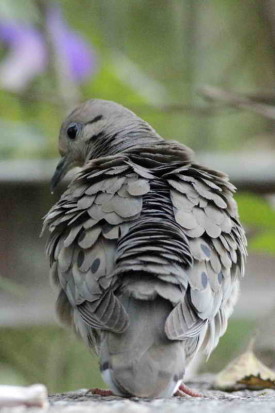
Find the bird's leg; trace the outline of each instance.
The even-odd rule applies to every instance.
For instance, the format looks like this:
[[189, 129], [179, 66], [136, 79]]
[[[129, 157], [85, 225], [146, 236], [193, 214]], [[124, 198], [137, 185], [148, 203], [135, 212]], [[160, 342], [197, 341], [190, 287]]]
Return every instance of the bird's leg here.
[[205, 397], [204, 395], [196, 391], [191, 389], [187, 386], [185, 384], [181, 384], [178, 389], [176, 393], [175, 392], [175, 396], [179, 396], [184, 397], [186, 395], [188, 395], [192, 397]]
[[114, 394], [111, 390], [107, 390], [98, 388], [92, 388], [88, 390], [86, 394], [90, 393], [95, 395], [99, 395], [103, 397], [113, 396]]

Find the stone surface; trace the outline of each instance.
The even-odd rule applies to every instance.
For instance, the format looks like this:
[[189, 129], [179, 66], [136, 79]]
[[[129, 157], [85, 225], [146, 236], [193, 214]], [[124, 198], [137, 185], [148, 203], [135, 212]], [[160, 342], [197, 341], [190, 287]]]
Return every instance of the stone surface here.
[[104, 397], [87, 393], [86, 389], [61, 394], [49, 395], [49, 407], [45, 409], [29, 408], [23, 406], [12, 408], [6, 408], [0, 409], [1, 413], [43, 413], [144, 413], [180, 413], [184, 412], [193, 413], [271, 413], [275, 412], [275, 390], [250, 391], [246, 390], [228, 393], [211, 389], [212, 376], [201, 376], [198, 381], [189, 382], [188, 386], [201, 392], [206, 396], [202, 398], [180, 397], [175, 397], [168, 399], [157, 399], [153, 400], [133, 398], [129, 399], [124, 399], [116, 396]]
[[168, 399], [158, 399], [152, 400], [132, 398], [133, 399], [123, 399], [115, 396], [103, 397], [97, 395], [87, 394], [87, 390], [83, 390], [50, 396], [50, 402], [49, 413], [92, 413], [94, 412], [107, 413], [176, 413], [186, 412], [191, 413], [211, 413], [260, 413], [270, 413], [275, 411], [275, 390], [250, 391], [246, 390], [229, 393], [215, 390], [211, 390], [211, 377], [200, 378], [199, 381], [187, 383], [190, 387], [203, 393], [205, 398], [192, 398], [188, 396], [183, 398], [179, 397], [175, 397]]

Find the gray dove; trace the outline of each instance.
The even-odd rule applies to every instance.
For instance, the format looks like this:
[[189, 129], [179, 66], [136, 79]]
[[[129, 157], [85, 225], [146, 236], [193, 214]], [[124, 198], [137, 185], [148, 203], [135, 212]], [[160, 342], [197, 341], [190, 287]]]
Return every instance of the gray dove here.
[[233, 199], [234, 188], [225, 174], [205, 167], [195, 162], [189, 148], [175, 141], [166, 141], [146, 122], [124, 107], [114, 102], [94, 99], [82, 104], [72, 111], [61, 126], [59, 141], [60, 160], [52, 179], [53, 190], [71, 168], [77, 166], [81, 168], [59, 200], [45, 217], [44, 225], [50, 232], [47, 248], [51, 269], [51, 278], [58, 289], [57, 312], [61, 321], [73, 327], [86, 344], [98, 353], [102, 377], [114, 394], [126, 397], [170, 397], [180, 389], [186, 367], [197, 352], [211, 353], [224, 333], [237, 298], [240, 279], [243, 275], [246, 252], [246, 238], [239, 220], [236, 203]]

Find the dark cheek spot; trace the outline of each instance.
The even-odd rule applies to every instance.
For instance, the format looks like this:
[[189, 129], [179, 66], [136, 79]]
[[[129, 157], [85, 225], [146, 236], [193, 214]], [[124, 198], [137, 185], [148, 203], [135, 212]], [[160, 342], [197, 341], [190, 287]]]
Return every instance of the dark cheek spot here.
[[103, 119], [103, 116], [101, 115], [99, 115], [97, 116], [90, 121], [85, 124], [90, 124], [95, 123]]
[[98, 258], [96, 258], [91, 266], [91, 269], [92, 273], [95, 273], [98, 269], [100, 265], [100, 259]]

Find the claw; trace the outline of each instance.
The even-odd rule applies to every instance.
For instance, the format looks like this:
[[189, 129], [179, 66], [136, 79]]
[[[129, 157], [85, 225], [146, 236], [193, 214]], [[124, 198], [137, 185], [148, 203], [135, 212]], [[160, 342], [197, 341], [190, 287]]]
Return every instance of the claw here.
[[178, 390], [175, 394], [175, 396], [185, 397], [187, 395], [193, 397], [205, 397], [204, 395], [191, 389], [187, 386], [183, 384], [181, 384], [178, 389]]

